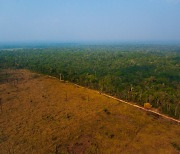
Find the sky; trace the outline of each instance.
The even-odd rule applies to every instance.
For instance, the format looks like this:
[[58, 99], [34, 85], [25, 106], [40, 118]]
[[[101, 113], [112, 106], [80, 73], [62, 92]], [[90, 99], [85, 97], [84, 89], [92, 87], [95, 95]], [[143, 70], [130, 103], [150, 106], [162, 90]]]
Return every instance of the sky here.
[[175, 41], [180, 42], [180, 0], [0, 0], [0, 42], [49, 42], [89, 42], [93, 41], [108, 42], [126, 42], [130, 41], [134, 42], [143, 41]]

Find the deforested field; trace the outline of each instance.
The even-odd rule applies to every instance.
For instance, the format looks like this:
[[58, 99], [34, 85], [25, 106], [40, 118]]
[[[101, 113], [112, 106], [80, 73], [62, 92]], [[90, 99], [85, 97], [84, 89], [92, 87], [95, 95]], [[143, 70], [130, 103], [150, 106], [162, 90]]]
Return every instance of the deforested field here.
[[9, 153], [68, 153], [72, 154], [95, 153], [147, 153], [151, 154], [160, 153], [164, 154], [169, 153], [175, 154], [180, 152], [180, 125], [174, 122], [164, 119], [159, 116], [150, 114], [146, 112], [112, 99], [108, 98], [89, 89], [80, 87], [70, 83], [65, 82], [61, 82], [57, 79], [35, 73], [22, 69], [14, 70], [10, 69], [1, 71], [0, 78], [0, 153], [4, 154]]

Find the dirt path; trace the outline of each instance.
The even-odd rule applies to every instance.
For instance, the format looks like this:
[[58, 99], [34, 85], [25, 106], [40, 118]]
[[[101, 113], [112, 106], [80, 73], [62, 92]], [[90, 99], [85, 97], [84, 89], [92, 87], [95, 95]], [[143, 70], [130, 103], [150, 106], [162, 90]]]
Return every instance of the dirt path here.
[[[180, 124], [180, 120], [176, 119], [173, 118], [168, 116], [152, 110], [145, 109], [145, 108], [135, 104], [133, 104], [129, 102], [125, 101], [121, 99], [119, 99], [115, 97], [108, 95], [104, 93], [102, 93], [100, 94], [102, 95], [115, 100], [119, 101], [134, 107], [138, 108], [147, 112], [155, 114], [160, 116], [168, 120], [170, 120], [178, 123], [179, 124]], [[65, 82], [67, 82], [77, 86], [83, 88], [89, 89], [89, 88], [78, 85], [79, 84], [72, 83], [68, 81]], [[92, 90], [97, 93], [100, 93], [99, 91], [92, 89], [90, 90]], [[49, 76], [47, 76], [51, 78], [58, 79], [56, 77]], [[63, 81], [64, 83], [64, 80], [60, 80]]]
[[149, 110], [137, 105], [133, 104], [129, 102], [127, 102], [123, 100], [117, 98], [103, 93], [102, 95], [103, 95], [110, 98], [115, 99], [115, 100], [120, 101], [124, 103], [132, 106], [140, 109], [148, 112], [156, 114], [166, 119], [174, 121], [178, 123], [179, 124], [180, 124], [180, 120], [175, 119], [171, 117], [165, 115], [157, 112], [155, 111]]

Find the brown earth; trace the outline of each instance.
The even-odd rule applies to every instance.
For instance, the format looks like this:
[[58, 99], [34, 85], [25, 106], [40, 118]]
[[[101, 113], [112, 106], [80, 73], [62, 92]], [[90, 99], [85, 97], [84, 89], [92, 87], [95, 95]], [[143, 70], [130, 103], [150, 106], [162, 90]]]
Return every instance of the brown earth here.
[[41, 75], [25, 70], [5, 70], [1, 72], [0, 91], [0, 154], [13, 153], [68, 153], [73, 154], [96, 153], [140, 153], [153, 154], [158, 153], [167, 154], [172, 153], [176, 154], [180, 153], [180, 126], [176, 123], [164, 119], [159, 116], [152, 115], [146, 112], [123, 103], [106, 97], [91, 90], [79, 87], [69, 83], [61, 82], [57, 79], [50, 78], [46, 76]]

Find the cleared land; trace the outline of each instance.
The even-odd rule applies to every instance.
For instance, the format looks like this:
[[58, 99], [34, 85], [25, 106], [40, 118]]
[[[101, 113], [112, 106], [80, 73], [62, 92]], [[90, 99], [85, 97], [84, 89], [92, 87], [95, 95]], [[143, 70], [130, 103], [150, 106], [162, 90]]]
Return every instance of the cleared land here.
[[59, 80], [50, 78], [46, 76], [40, 75], [24, 70], [4, 70], [0, 75], [0, 96], [1, 100], [0, 109], [0, 153], [78, 153], [138, 153], [180, 153], [180, 126], [176, 123], [163, 119], [157, 115], [153, 115], [149, 113], [112, 99], [106, 97], [91, 90], [79, 87], [69, 83], [59, 82]]

